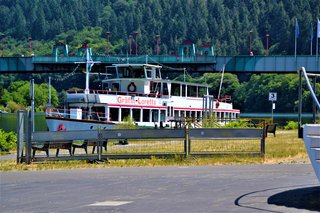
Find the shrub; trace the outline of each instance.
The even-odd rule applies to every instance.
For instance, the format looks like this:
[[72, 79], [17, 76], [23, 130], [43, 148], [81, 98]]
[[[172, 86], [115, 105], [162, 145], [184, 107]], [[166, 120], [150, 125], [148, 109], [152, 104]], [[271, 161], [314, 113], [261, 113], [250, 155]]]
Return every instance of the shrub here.
[[290, 122], [287, 122], [286, 126], [284, 128], [285, 130], [289, 130], [298, 129], [298, 122], [292, 121], [288, 121]]
[[1, 128], [0, 130], [0, 151], [8, 152], [9, 151], [16, 149], [17, 137], [15, 133], [13, 132], [5, 133]]

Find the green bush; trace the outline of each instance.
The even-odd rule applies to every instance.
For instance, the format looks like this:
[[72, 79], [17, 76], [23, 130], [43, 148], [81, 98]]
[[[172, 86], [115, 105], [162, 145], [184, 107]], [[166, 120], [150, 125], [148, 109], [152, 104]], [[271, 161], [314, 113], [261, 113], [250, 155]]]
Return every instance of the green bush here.
[[1, 128], [0, 131], [0, 151], [7, 152], [16, 149], [17, 137], [15, 133], [13, 132], [5, 133]]
[[289, 130], [298, 129], [298, 122], [292, 121], [288, 121], [290, 122], [287, 122], [286, 126], [284, 128], [285, 130]]
[[228, 123], [224, 126], [227, 128], [245, 128], [249, 127], [249, 123], [246, 121], [232, 121]]

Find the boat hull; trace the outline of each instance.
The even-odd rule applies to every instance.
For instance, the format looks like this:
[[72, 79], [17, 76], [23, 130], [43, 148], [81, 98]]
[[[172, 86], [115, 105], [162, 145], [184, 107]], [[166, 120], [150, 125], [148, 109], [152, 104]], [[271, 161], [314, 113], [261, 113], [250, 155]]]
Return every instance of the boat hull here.
[[104, 129], [112, 129], [115, 125], [114, 123], [91, 120], [82, 120], [65, 118], [53, 117], [46, 117], [46, 121], [49, 131], [64, 131], [83, 130], [94, 130], [99, 128]]

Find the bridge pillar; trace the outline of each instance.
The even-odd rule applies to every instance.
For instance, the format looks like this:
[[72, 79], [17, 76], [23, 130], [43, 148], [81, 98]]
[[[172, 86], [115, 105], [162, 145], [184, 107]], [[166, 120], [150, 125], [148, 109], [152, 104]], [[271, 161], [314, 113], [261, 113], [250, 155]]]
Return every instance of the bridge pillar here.
[[68, 55], [68, 46], [65, 44], [61, 42], [56, 43], [53, 47], [53, 55], [55, 58], [56, 63], [58, 60], [58, 50], [61, 49], [63, 50], [63, 56], [67, 57]]
[[86, 56], [86, 52], [87, 48], [89, 51], [89, 55], [92, 56], [92, 50], [89, 46], [84, 44], [85, 45], [83, 45], [79, 48], [78, 49], [77, 56], [82, 57], [82, 56]]

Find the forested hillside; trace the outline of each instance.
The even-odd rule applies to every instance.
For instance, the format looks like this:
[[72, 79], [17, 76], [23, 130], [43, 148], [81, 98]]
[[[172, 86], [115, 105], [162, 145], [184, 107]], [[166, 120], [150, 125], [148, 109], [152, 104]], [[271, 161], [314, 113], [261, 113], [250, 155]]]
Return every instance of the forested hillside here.
[[[52, 53], [52, 47], [55, 42], [63, 42], [69, 45], [70, 54], [75, 54], [78, 47], [84, 43], [88, 43], [94, 54], [106, 54], [106, 33], [110, 32], [111, 54], [128, 53], [129, 43], [128, 36], [132, 35], [135, 43], [135, 32], [138, 32], [139, 54], [155, 54], [156, 35], [160, 35], [160, 54], [169, 54], [174, 53], [183, 41], [189, 41], [199, 44], [213, 44], [216, 55], [249, 55], [249, 36], [251, 30], [253, 37], [253, 50], [256, 56], [265, 54], [266, 42], [266, 32], [269, 32], [269, 54], [274, 55], [284, 54], [294, 55], [295, 20], [298, 19], [300, 35], [297, 41], [297, 54], [310, 55], [310, 28], [313, 23], [313, 54], [316, 48], [316, 21], [320, 16], [320, 0], [0, 0], [0, 33], [4, 33], [4, 56], [11, 56], [30, 55], [28, 39], [32, 38], [33, 54], [38, 55], [48, 55]], [[243, 112], [270, 112], [270, 103], [267, 98], [269, 92], [278, 92], [277, 112], [297, 112], [298, 75], [255, 75], [242, 77], [240, 82], [236, 75], [227, 74], [224, 79], [222, 94], [232, 95], [235, 106]], [[47, 75], [32, 74], [34, 75], [0, 75], [0, 109], [11, 111], [27, 107], [29, 103], [27, 92], [20, 91], [18, 87], [28, 88], [27, 81], [33, 78], [39, 85], [47, 81]], [[69, 74], [62, 75], [54, 74], [52, 84], [57, 90], [60, 104], [63, 103], [64, 90], [73, 87], [84, 87], [84, 74], [77, 74], [62, 82]], [[216, 95], [221, 75], [208, 73], [200, 77], [192, 74], [194, 78], [189, 81], [206, 82], [211, 86], [211, 93]], [[304, 103], [303, 110], [311, 113], [311, 104], [310, 93], [305, 90], [303, 95]], [[320, 96], [320, 84], [317, 83], [317, 95]], [[39, 105], [39, 111], [44, 105], [43, 100]], [[18, 83], [11, 83], [20, 80], [26, 81]], [[94, 83], [100, 79], [93, 79]], [[42, 90], [46, 86], [39, 86]]]
[[49, 54], [48, 42], [59, 41], [70, 43], [78, 32], [88, 27], [100, 27], [91, 29], [98, 32], [98, 38], [94, 38], [87, 34], [81, 42], [98, 43], [95, 53], [106, 53], [101, 47], [106, 47], [106, 32], [110, 31], [111, 48], [114, 53], [126, 53], [128, 49], [128, 36], [138, 31], [139, 53], [144, 54], [150, 54], [154, 52], [155, 42], [155, 35], [159, 33], [161, 40], [161, 53], [173, 53], [182, 41], [191, 41], [199, 44], [204, 43], [212, 43], [218, 55], [248, 54], [249, 48], [249, 32], [253, 31], [253, 49], [256, 54], [263, 54], [265, 47], [265, 36], [267, 30], [270, 36], [269, 40], [270, 54], [294, 54], [294, 46], [295, 18], [298, 18], [300, 33], [298, 40], [298, 54], [310, 54], [310, 27], [312, 23], [315, 29], [317, 19], [320, 15], [320, 0], [207, 0], [78, 0], [0, 0], [0, 32], [4, 33], [6, 38], [6, 55], [19, 55], [27, 53], [27, 39], [31, 36], [34, 41], [42, 41], [42, 44], [36, 42], [35, 54]]

